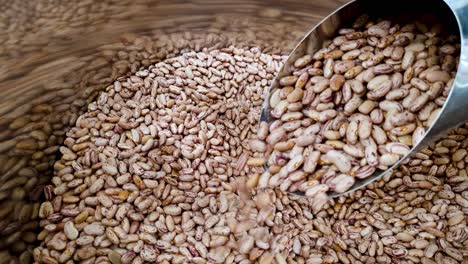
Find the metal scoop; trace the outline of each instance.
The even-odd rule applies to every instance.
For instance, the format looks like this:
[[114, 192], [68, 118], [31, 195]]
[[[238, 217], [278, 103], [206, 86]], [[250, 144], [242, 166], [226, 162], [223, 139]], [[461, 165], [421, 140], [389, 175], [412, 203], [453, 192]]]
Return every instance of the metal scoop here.
[[[290, 75], [292, 71], [292, 66], [296, 60], [306, 54], [312, 54], [321, 48], [324, 41], [332, 39], [339, 28], [350, 27], [355, 19], [361, 15], [366, 14], [376, 18], [406, 15], [416, 18], [420, 15], [430, 14], [435, 16], [438, 22], [444, 24], [444, 29], [450, 29], [455, 34], [459, 35], [461, 43], [460, 60], [456, 77], [450, 93], [438, 117], [432, 126], [426, 132], [422, 140], [395, 164], [384, 171], [378, 170], [372, 175], [364, 179], [356, 179], [355, 183], [348, 191], [341, 193], [329, 192], [328, 197], [337, 197], [352, 192], [377, 180], [387, 173], [391, 173], [400, 162], [412, 154], [428, 146], [449, 130], [461, 123], [468, 120], [468, 49], [467, 45], [468, 31], [468, 0], [454, 0], [394, 1], [356, 0], [344, 5], [324, 19], [307, 34], [294, 49], [291, 53], [269, 89], [263, 105], [260, 121], [271, 122], [269, 100], [274, 91], [280, 87], [279, 81], [282, 77]], [[305, 193], [294, 193], [300, 195]]]

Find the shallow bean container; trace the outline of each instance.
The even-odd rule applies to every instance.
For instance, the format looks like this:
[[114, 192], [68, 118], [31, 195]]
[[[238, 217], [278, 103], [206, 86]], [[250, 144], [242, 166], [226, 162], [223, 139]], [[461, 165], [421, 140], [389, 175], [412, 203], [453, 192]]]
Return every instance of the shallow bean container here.
[[[165, 0], [40, 1], [0, 0], [0, 263], [32, 263], [32, 249], [38, 244], [39, 220], [38, 212], [41, 202], [50, 197], [54, 163], [59, 157], [59, 149], [65, 138], [67, 131], [91, 102], [117, 78], [135, 72], [141, 68], [187, 51], [227, 47], [233, 44], [245, 47], [260, 46], [266, 53], [277, 54], [282, 50], [291, 50], [311, 27], [346, 1], [311, 0], [307, 1], [291, 0], [241, 0], [225, 1], [193, 0], [189, 1]], [[362, 11], [370, 15], [386, 14], [398, 16], [402, 15], [433, 14], [420, 19], [440, 19], [451, 26], [457, 34], [461, 36], [462, 51], [459, 71], [447, 110], [450, 116], [440, 120], [440, 128], [435, 129], [431, 137], [435, 137], [466, 115], [463, 100], [467, 99], [467, 64], [465, 38], [468, 33], [467, 0], [455, 0], [439, 1], [356, 1], [347, 6], [346, 16], [330, 17], [317, 38], [329, 37], [339, 27]], [[321, 45], [317, 42], [310, 45]]]

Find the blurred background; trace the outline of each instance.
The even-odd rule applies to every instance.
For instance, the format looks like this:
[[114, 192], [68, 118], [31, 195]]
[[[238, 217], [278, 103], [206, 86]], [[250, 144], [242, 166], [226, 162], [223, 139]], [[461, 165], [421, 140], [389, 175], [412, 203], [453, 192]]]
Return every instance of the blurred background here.
[[305, 33], [322, 18], [347, 1], [299, 0], [256, 1], [248, 0], [230, 1], [208, 0], [191, 1], [139, 0], [106, 0], [96, 1], [38, 0], [34, 1], [14, 0], [0, 0], [0, 263], [32, 263], [32, 250], [37, 243], [39, 224], [38, 215], [40, 204], [50, 190], [47, 186], [50, 182], [59, 147], [63, 142], [67, 130], [95, 97], [118, 77], [132, 73], [143, 67], [187, 51], [220, 48], [235, 45], [239, 47], [261, 47], [265, 53], [276, 54], [291, 50]]

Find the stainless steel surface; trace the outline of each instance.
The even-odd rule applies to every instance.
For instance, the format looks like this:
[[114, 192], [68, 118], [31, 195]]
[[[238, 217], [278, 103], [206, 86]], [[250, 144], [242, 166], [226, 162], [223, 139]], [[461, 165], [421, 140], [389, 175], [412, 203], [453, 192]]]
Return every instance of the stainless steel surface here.
[[[405, 158], [431, 144], [451, 128], [455, 127], [462, 122], [468, 121], [468, 48], [466, 47], [468, 39], [468, 0], [455, 0], [403, 1], [399, 0], [386, 2], [367, 0], [357, 0], [346, 4], [339, 8], [314, 27], [299, 43], [291, 53], [280, 72], [276, 77], [270, 88], [263, 105], [260, 121], [270, 121], [269, 97], [279, 86], [279, 79], [290, 74], [292, 66], [295, 60], [305, 54], [311, 54], [321, 48], [324, 41], [334, 37], [338, 29], [347, 25], [351, 26], [352, 21], [361, 15], [366, 14], [376, 18], [384, 17], [400, 19], [431, 16], [455, 34], [460, 35], [461, 42], [460, 61], [454, 84], [445, 104], [434, 125], [426, 131], [425, 137], [394, 165], [384, 171], [378, 170], [370, 177], [358, 180], [347, 192], [341, 193], [330, 192], [328, 197], [337, 197], [352, 192], [369, 184], [392, 172]], [[305, 195], [302, 193], [295, 193], [299, 195]]]

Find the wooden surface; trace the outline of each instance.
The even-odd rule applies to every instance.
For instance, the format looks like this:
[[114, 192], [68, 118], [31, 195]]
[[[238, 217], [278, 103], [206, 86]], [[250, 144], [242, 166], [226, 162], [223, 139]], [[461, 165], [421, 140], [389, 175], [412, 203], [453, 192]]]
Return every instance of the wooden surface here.
[[350, 2], [350, 0], [293, 0], [285, 0], [287, 1], [279, 0], [272, 0], [267, 2], [271, 3], [273, 7], [279, 8], [284, 10], [286, 14], [296, 15], [299, 19], [303, 18], [310, 19], [316, 22], [318, 22], [326, 16], [345, 3]]

